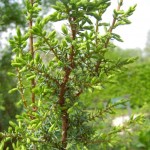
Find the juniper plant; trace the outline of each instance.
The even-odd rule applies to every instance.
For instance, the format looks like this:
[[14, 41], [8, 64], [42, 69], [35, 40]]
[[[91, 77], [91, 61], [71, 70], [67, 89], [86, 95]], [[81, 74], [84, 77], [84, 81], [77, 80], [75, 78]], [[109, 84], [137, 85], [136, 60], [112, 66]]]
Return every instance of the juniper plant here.
[[[10, 41], [15, 57], [11, 65], [16, 68], [16, 74], [10, 74], [12, 75], [16, 75], [18, 79], [17, 87], [11, 90], [10, 93], [17, 90], [21, 96], [21, 100], [24, 106], [24, 111], [21, 115], [17, 115], [17, 123], [11, 122], [7, 133], [1, 133], [2, 140], [1, 147], [3, 147], [5, 142], [11, 139], [13, 143], [13, 149], [57, 149], [61, 150], [70, 149], [90, 149], [92, 144], [98, 144], [96, 150], [99, 146], [103, 146], [104, 142], [111, 143], [112, 137], [125, 128], [124, 126], [102, 134], [98, 134], [97, 130], [92, 125], [96, 118], [103, 118], [105, 114], [112, 113], [112, 109], [117, 105], [123, 103], [109, 104], [102, 110], [97, 110], [93, 112], [87, 110], [84, 104], [79, 97], [89, 89], [101, 88], [104, 82], [108, 82], [111, 80], [111, 76], [125, 65], [131, 63], [134, 59], [117, 60], [115, 61], [108, 59], [106, 55], [115, 46], [109, 41], [112, 39], [122, 41], [121, 37], [113, 32], [115, 28], [121, 25], [130, 24], [128, 17], [132, 15], [135, 9], [136, 5], [131, 7], [126, 11], [122, 10], [123, 0], [119, 0], [117, 8], [113, 12], [113, 20], [111, 24], [103, 22], [102, 18], [111, 3], [110, 0], [64, 0], [57, 1], [55, 5], [52, 6], [56, 11], [45, 17], [39, 17], [40, 7], [40, 0], [26, 0], [26, 7], [25, 11], [26, 19], [28, 23], [28, 30], [23, 34], [19, 28], [17, 28], [17, 35], [12, 39]], [[62, 39], [59, 38], [56, 30], [49, 31], [46, 27], [47, 23], [59, 22], [57, 21], [65, 21], [61, 28]], [[41, 51], [51, 56], [48, 62], [45, 63], [41, 56]], [[101, 29], [104, 29], [104, 34], [100, 33]], [[134, 121], [133, 117], [129, 123], [135, 122]], [[30, 92], [32, 96], [28, 96]]]

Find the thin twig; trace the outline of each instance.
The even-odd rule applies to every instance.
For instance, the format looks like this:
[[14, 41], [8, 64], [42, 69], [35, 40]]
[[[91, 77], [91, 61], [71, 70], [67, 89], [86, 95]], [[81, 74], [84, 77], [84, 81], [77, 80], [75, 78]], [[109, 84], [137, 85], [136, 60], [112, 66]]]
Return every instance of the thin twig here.
[[[32, 56], [32, 59], [34, 59], [34, 53], [33, 40], [33, 36], [31, 32], [29, 39], [30, 47], [30, 52]], [[35, 79], [32, 79], [31, 81], [31, 85], [32, 89], [35, 88], [36, 84]], [[32, 25], [33, 21], [31, 16], [31, 19], [29, 21], [29, 28], [32, 29]], [[35, 93], [32, 92], [32, 103], [35, 103]], [[33, 0], [30, 0], [31, 5], [33, 6]]]
[[[110, 33], [112, 33], [114, 26], [117, 20], [118, 19], [114, 17], [111, 25], [108, 31]], [[99, 68], [101, 61], [100, 60], [96, 63], [95, 68], [95, 72], [98, 73]], [[116, 10], [119, 11], [122, 5], [123, 1], [124, 0], [120, 0], [120, 2], [118, 2], [118, 5]], [[104, 43], [104, 48], [107, 48], [110, 40], [110, 38], [109, 36], [106, 40], [105, 45]]]

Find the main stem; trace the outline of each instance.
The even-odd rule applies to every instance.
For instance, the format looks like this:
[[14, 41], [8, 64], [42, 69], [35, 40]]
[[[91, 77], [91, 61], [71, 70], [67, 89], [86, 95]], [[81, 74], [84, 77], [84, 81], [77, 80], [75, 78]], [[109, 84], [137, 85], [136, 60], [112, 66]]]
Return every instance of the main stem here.
[[59, 102], [60, 105], [62, 109], [61, 114], [62, 112], [62, 150], [66, 150], [65, 149], [67, 145], [67, 138], [68, 122], [69, 118], [68, 116], [67, 109], [63, 109], [63, 108], [65, 104], [65, 99], [66, 85], [69, 79], [69, 74], [70, 76], [71, 70], [69, 68], [65, 68], [65, 72], [66, 72], [64, 77], [63, 82], [60, 86]]
[[[64, 109], [65, 103], [65, 94], [67, 90], [67, 84], [69, 81], [69, 77], [73, 68], [74, 68], [74, 60], [73, 62], [74, 54], [74, 48], [73, 44], [70, 48], [71, 50], [68, 60], [69, 64], [70, 64], [68, 68], [68, 66], [64, 68], [65, 73], [62, 84], [60, 86], [59, 103], [62, 109], [61, 113], [62, 115], [62, 140], [61, 138], [62, 144], [62, 148], [60, 149], [65, 150], [66, 150], [67, 144], [67, 140], [69, 124], [69, 115], [67, 111], [67, 109]], [[71, 27], [72, 36], [72, 40], [75, 40], [76, 34], [76, 25], [74, 24], [75, 18], [69, 18], [70, 27]]]

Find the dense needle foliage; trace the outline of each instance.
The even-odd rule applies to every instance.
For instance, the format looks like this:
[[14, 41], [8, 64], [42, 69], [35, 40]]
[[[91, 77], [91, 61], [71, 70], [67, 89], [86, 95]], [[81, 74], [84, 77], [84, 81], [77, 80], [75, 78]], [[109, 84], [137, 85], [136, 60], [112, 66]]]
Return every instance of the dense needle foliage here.
[[[116, 143], [115, 137], [117, 133], [123, 131], [131, 124], [140, 120], [140, 117], [134, 118], [133, 117], [123, 126], [113, 128], [106, 132], [94, 126], [95, 122], [98, 118], [102, 119], [108, 114], [114, 113], [113, 112], [114, 107], [124, 103], [124, 100], [114, 104], [109, 103], [102, 109], [94, 110], [90, 110], [80, 98], [81, 95], [90, 90], [101, 89], [103, 84], [111, 81], [111, 78], [116, 72], [121, 71], [122, 67], [134, 61], [134, 58], [113, 60], [105, 56], [115, 46], [109, 41], [114, 39], [123, 42], [119, 35], [114, 33], [114, 29], [121, 25], [131, 24], [127, 17], [132, 15], [136, 6], [132, 6], [126, 11], [122, 10], [123, 0], [119, 0], [117, 8], [113, 11], [113, 18], [111, 24], [103, 22], [102, 18], [110, 4], [110, 0], [71, 0], [57, 1], [53, 7], [56, 11], [43, 18], [39, 17], [40, 8], [39, 7], [39, 0], [26, 0], [26, 8], [24, 11], [28, 25], [28, 30], [23, 34], [18, 26], [17, 33], [10, 41], [15, 57], [11, 65], [16, 68], [16, 73], [12, 73], [9, 75], [15, 75], [18, 79], [17, 87], [11, 90], [10, 93], [18, 90], [21, 96], [21, 100], [24, 106], [24, 111], [21, 115], [17, 115], [17, 123], [10, 121], [10, 125], [8, 132], [0, 133], [2, 140], [1, 145], [1, 150], [7, 141], [11, 141], [12, 143], [13, 149], [57, 149], [61, 150], [70, 149], [98, 149], [103, 148], [103, 149]], [[63, 19], [65, 22], [62, 26], [62, 39], [59, 38], [56, 30], [50, 31], [46, 27], [47, 24], [54, 22], [62, 21]], [[50, 56], [49, 61], [45, 63], [44, 59], [40, 56], [41, 52]], [[103, 34], [99, 32], [103, 29]], [[103, 121], [101, 119], [99, 123]]]

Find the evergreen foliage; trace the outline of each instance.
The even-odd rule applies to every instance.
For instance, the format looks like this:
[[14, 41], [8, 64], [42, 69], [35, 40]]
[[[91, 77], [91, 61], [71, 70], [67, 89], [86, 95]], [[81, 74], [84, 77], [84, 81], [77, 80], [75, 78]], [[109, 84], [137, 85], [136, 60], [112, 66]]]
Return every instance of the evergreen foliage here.
[[11, 119], [15, 120], [15, 115], [18, 113], [19, 109], [17, 109], [16, 104], [15, 102], [17, 101], [19, 97], [18, 93], [15, 92], [10, 95], [8, 92], [10, 89], [15, 87], [16, 86], [16, 82], [17, 80], [11, 76], [7, 75], [7, 72], [14, 71], [12, 67], [11, 66], [11, 53], [7, 51], [7, 52], [4, 53], [0, 62], [0, 95], [0, 127], [0, 131], [6, 130], [8, 127], [10, 118]]
[[[111, 81], [111, 77], [119, 71], [121, 71], [122, 67], [134, 61], [134, 58], [119, 60], [108, 59], [107, 54], [114, 46], [110, 41], [110, 39], [121, 41], [122, 40], [118, 34], [114, 33], [114, 29], [121, 25], [130, 24], [128, 17], [132, 15], [135, 9], [136, 5], [131, 7], [126, 11], [122, 10], [123, 0], [119, 0], [117, 9], [114, 9], [112, 25], [102, 21], [102, 18], [110, 4], [110, 0], [71, 0], [57, 1], [55, 5], [53, 5], [55, 12], [43, 18], [39, 17], [40, 8], [39, 7], [39, 0], [26, 0], [25, 6], [26, 4], [25, 15], [29, 25], [26, 32], [22, 33], [19, 27], [17, 27], [17, 34], [10, 41], [15, 57], [11, 64], [16, 70], [15, 74], [18, 79], [17, 86], [8, 92], [11, 93], [18, 90], [21, 96], [21, 100], [24, 106], [24, 111], [21, 115], [17, 115], [17, 123], [10, 121], [10, 125], [8, 132], [0, 133], [1, 142], [0, 147], [2, 150], [7, 141], [12, 141], [13, 149], [19, 149], [23, 150], [28, 149], [59, 149], [57, 150], [74, 149], [93, 149], [93, 143], [95, 149], [105, 149], [108, 147], [113, 147], [118, 141], [116, 137], [118, 132], [124, 131], [128, 126], [141, 121], [141, 117], [132, 118], [123, 126], [112, 128], [107, 132], [94, 126], [97, 119], [104, 119], [107, 114], [111, 114], [116, 106], [125, 103], [124, 100], [114, 104], [108, 103], [105, 108], [93, 111], [86, 107], [86, 104], [82, 101], [81, 96], [89, 90], [101, 89], [104, 83]], [[62, 25], [62, 39], [57, 38], [57, 31], [48, 31], [45, 27], [48, 23], [61, 21], [64, 20], [68, 23]], [[40, 55], [41, 51], [45, 53], [50, 53], [52, 57], [46, 64]], [[101, 28], [106, 29], [104, 34], [99, 33]]]
[[20, 109], [17, 107], [16, 102], [18, 101], [19, 97], [18, 93], [16, 92], [10, 95], [9, 96], [8, 91], [12, 88], [16, 87], [16, 80], [15, 76], [9, 76], [8, 77], [7, 72], [11, 72], [14, 71], [14, 67], [13, 69], [11, 65], [12, 55], [14, 54], [12, 54], [10, 46], [5, 43], [6, 39], [4, 39], [4, 31], [6, 34], [7, 30], [8, 29], [12, 29], [16, 27], [16, 25], [24, 26], [25, 22], [25, 18], [22, 12], [22, 5], [17, 2], [19, 1], [11, 0], [1, 0], [0, 3], [0, 49], [0, 106], [0, 131], [6, 130], [8, 128], [9, 120], [14, 120], [17, 113], [19, 113]]

